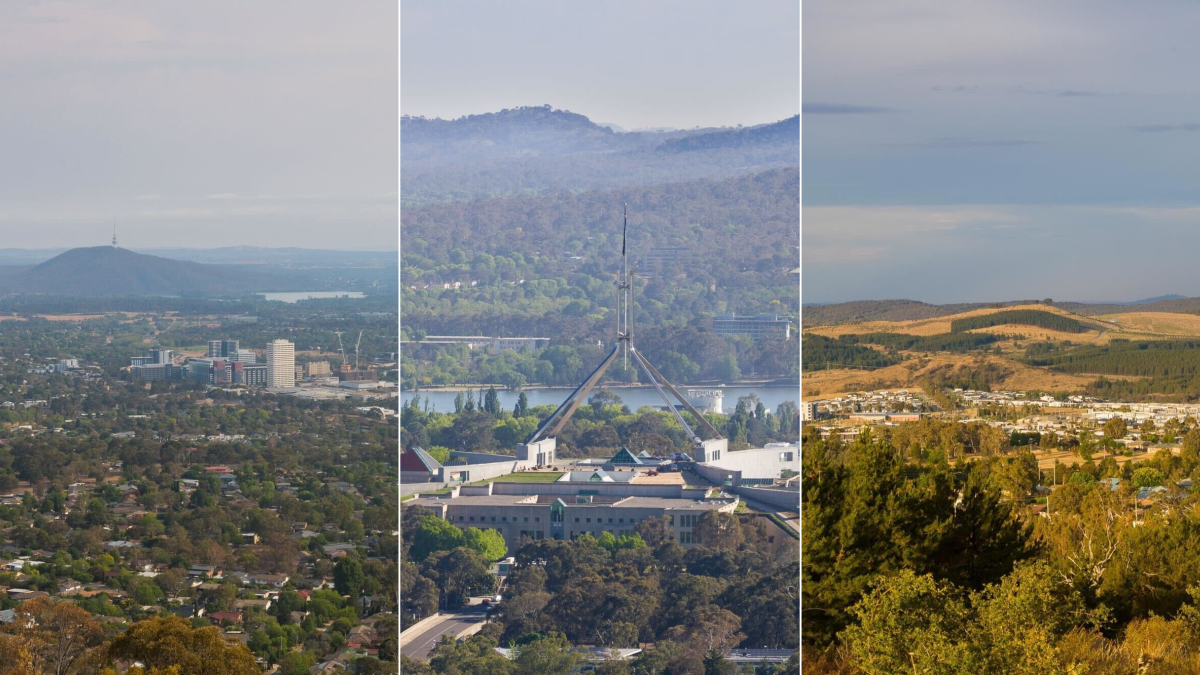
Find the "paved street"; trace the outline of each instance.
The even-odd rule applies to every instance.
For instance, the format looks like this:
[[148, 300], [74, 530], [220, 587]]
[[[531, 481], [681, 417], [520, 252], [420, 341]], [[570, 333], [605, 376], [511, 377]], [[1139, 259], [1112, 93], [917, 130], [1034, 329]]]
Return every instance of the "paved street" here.
[[428, 658], [429, 653], [437, 644], [443, 634], [448, 633], [455, 636], [475, 624], [484, 621], [485, 615], [478, 611], [470, 611], [444, 615], [437, 621], [416, 635], [405, 637], [401, 643], [401, 653], [409, 657], [423, 660]]

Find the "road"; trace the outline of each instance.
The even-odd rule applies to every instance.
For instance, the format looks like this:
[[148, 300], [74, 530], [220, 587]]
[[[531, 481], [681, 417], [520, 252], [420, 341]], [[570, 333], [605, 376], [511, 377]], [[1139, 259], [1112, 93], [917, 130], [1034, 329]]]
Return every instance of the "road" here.
[[404, 639], [401, 644], [401, 653], [412, 658], [424, 660], [438, 643], [443, 634], [448, 633], [456, 637], [462, 632], [473, 625], [485, 621], [485, 615], [477, 610], [444, 615], [440, 620], [434, 623], [418, 634]]

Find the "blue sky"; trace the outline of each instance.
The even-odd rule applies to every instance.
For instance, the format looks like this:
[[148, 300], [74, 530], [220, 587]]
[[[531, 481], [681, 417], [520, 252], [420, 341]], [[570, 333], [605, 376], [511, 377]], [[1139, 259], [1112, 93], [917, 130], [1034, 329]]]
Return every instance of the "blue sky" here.
[[1095, 301], [1131, 300], [1169, 293], [1200, 295], [1200, 275], [1193, 274], [1192, 252], [1200, 245], [1200, 82], [1193, 72], [1200, 52], [1193, 28], [1200, 23], [1200, 4], [1170, 0], [1147, 5], [1106, 0], [1042, 2], [808, 0], [803, 13], [803, 293], [805, 303], [903, 297], [932, 302], [993, 301], [1026, 298]]
[[106, 244], [116, 216], [123, 244], [133, 247], [258, 245], [383, 250], [397, 249], [397, 5], [389, 0], [335, 3], [313, 0], [212, 1], [199, 4], [152, 0], [51, 2], [22, 0], [0, 4], [0, 227], [6, 247], [51, 247]]

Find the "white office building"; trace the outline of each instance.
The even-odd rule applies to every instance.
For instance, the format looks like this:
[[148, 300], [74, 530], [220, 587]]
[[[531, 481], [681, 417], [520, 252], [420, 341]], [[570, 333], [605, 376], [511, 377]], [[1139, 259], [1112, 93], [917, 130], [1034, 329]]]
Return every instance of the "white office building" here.
[[295, 387], [295, 365], [294, 344], [285, 340], [274, 340], [267, 344], [266, 354], [267, 376], [267, 388], [288, 388]]

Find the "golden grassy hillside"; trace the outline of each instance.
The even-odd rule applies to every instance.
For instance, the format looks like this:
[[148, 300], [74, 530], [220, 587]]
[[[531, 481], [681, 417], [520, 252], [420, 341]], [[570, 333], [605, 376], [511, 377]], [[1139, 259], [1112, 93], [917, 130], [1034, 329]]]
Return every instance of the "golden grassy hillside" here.
[[1097, 317], [1118, 326], [1121, 332], [1138, 332], [1159, 337], [1185, 338], [1194, 337], [1200, 337], [1200, 315], [1183, 314], [1162, 312], [1133, 312], [1121, 314], [1109, 315]]
[[847, 369], [834, 369], [803, 373], [801, 380], [802, 398], [816, 400], [831, 398], [847, 393], [901, 388], [918, 389], [922, 380], [936, 373], [945, 373], [959, 369], [974, 369], [991, 365], [1007, 373], [993, 388], [1020, 390], [1060, 391], [1078, 389], [1095, 380], [1095, 376], [1065, 374], [1022, 364], [1004, 356], [968, 354], [938, 354], [871, 371]]
[[815, 327], [804, 332], [834, 338], [842, 335], [882, 332], [928, 336], [949, 333], [953, 320], [1015, 309], [1033, 309], [1069, 316], [1090, 328], [1084, 333], [1068, 333], [1020, 324], [1003, 325], [977, 329], [971, 332], [1025, 336], [1018, 347], [1008, 340], [997, 344], [1002, 354], [936, 354], [905, 352], [910, 359], [901, 364], [871, 371], [839, 369], [802, 373], [802, 388], [805, 395], [814, 398], [828, 398], [851, 392], [901, 388], [916, 388], [921, 380], [932, 375], [958, 369], [996, 368], [1006, 374], [993, 386], [1006, 389], [1057, 391], [1079, 389], [1096, 379], [1097, 375], [1071, 375], [1025, 365], [1012, 358], [1023, 355], [1025, 346], [1032, 341], [1070, 342], [1076, 344], [1104, 344], [1114, 339], [1147, 340], [1200, 338], [1200, 316], [1163, 312], [1138, 312], [1088, 317], [1050, 306], [1040, 305], [1024, 305], [1010, 307], [981, 309], [939, 318], [908, 321], [873, 321]]

